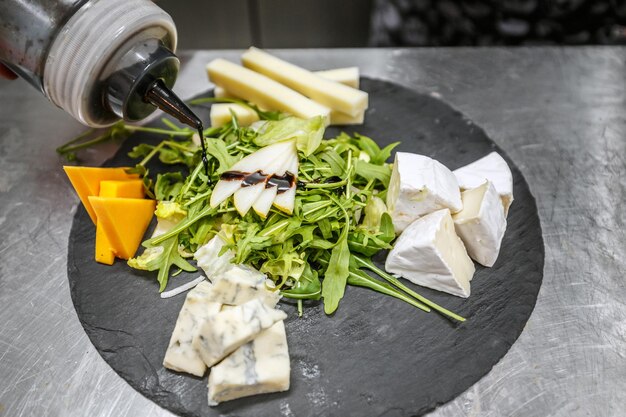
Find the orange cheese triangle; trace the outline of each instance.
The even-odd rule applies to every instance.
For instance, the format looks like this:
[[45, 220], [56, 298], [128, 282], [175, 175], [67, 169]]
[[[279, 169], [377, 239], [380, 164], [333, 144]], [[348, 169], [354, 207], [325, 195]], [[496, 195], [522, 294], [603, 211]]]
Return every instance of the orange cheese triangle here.
[[100, 225], [116, 256], [123, 259], [128, 259], [133, 257], [139, 246], [153, 216], [156, 204], [154, 200], [123, 198], [116, 198], [89, 196], [89, 201], [100, 221]]
[[[144, 198], [145, 193], [144, 190], [143, 181], [139, 179], [133, 180], [106, 180], [100, 182], [99, 196], [113, 198]], [[112, 265], [115, 258], [115, 252], [112, 245], [109, 240], [102, 225], [102, 221], [98, 218], [96, 228], [95, 260], [100, 263]]]
[[72, 166], [64, 166], [64, 170], [93, 222], [96, 224], [96, 215], [88, 200], [88, 196], [99, 196], [100, 182], [104, 180], [120, 180], [137, 179], [139, 175], [133, 174], [127, 174], [124, 167], [119, 168], [84, 167]]

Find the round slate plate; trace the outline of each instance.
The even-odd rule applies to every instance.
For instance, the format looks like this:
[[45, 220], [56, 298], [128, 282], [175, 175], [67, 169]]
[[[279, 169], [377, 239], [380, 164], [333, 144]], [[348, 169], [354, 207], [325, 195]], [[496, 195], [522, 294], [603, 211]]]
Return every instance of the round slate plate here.
[[[507, 351], [520, 334], [533, 309], [542, 280], [544, 249], [535, 201], [520, 171], [507, 159], [513, 171], [515, 201], [508, 216], [508, 227], [497, 264], [492, 268], [478, 267], [472, 283], [472, 296], [467, 300], [430, 290], [416, 287], [423, 295], [468, 318], [465, 324], [454, 324], [434, 313], [424, 313], [400, 301], [365, 289], [349, 287], [334, 317], [325, 316], [319, 303], [310, 305], [299, 319], [293, 305], [281, 303], [289, 315], [286, 323], [291, 361], [291, 388], [288, 392], [256, 396], [225, 403], [215, 408], [208, 408], [206, 380], [172, 372], [163, 368], [162, 360], [184, 296], [163, 300], [159, 296], [155, 275], [132, 270], [119, 260], [112, 266], [99, 265], [93, 260], [95, 233], [93, 225], [82, 206], [76, 212], [69, 242], [68, 272], [72, 298], [79, 318], [95, 347], [116, 372], [138, 391], [161, 406], [183, 416], [411, 416], [424, 413], [460, 394], [487, 373]], [[453, 169], [471, 162], [493, 151], [501, 152], [482, 130], [446, 104], [432, 97], [380, 80], [362, 79], [362, 88], [371, 94], [365, 125], [340, 130], [360, 132], [373, 138], [382, 146], [394, 141], [402, 141], [399, 150], [429, 155]], [[136, 163], [125, 156], [132, 147], [141, 142], [158, 142], [162, 137], [138, 134], [128, 139], [108, 166], [127, 166]], [[171, 286], [177, 286], [191, 278], [182, 275], [171, 280]], [[198, 113], [207, 118], [207, 107], [197, 107]], [[328, 129], [326, 137], [338, 134], [340, 129]], [[165, 169], [155, 164], [151, 172]]]

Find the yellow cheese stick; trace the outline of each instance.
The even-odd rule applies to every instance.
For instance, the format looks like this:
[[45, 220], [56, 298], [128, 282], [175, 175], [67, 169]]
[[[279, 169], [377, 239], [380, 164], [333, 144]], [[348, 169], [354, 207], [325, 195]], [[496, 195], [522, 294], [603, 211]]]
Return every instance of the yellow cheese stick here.
[[[340, 68], [313, 72], [316, 74], [324, 78], [355, 88], [359, 88], [359, 71], [358, 67], [347, 67], [345, 68]], [[219, 98], [229, 98], [233, 99], [237, 97], [220, 86], [216, 86], [214, 89], [214, 97]]]
[[[307, 70], [282, 60], [256, 48], [251, 48], [242, 55], [242, 62], [244, 66], [267, 76], [299, 92], [323, 105], [354, 117], [367, 108], [368, 104], [368, 94], [363, 91], [323, 78]], [[234, 94], [238, 92], [229, 88]]]
[[331, 111], [330, 118], [330, 125], [358, 125], [363, 124], [365, 111], [360, 112], [357, 116], [352, 116], [336, 111]]
[[358, 67], [347, 67], [345, 68], [340, 68], [328, 70], [320, 71], [315, 71], [314, 74], [329, 80], [335, 81], [348, 86], [358, 89], [359, 87], [359, 71]]
[[249, 107], [234, 103], [216, 103], [211, 106], [210, 113], [210, 117], [211, 127], [219, 127], [230, 122], [232, 117], [231, 110], [235, 113], [238, 122], [240, 126], [248, 126], [254, 122], [259, 120], [259, 117], [257, 113]]
[[223, 59], [215, 59], [206, 66], [209, 78], [213, 83], [222, 87], [237, 96], [254, 103], [264, 108], [274, 109], [289, 113], [295, 116], [306, 119], [318, 116], [323, 116], [327, 125], [329, 121], [330, 109], [311, 100], [297, 92], [265, 76]]

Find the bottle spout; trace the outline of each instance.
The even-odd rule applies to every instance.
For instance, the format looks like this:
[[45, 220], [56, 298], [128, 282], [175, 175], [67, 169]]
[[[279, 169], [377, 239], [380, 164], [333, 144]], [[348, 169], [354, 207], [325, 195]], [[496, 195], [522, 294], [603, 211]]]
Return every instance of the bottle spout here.
[[202, 122], [193, 112], [161, 79], [157, 79], [149, 85], [144, 97], [145, 101], [157, 107], [166, 113], [174, 117], [182, 123], [186, 124], [198, 130], [203, 128]]

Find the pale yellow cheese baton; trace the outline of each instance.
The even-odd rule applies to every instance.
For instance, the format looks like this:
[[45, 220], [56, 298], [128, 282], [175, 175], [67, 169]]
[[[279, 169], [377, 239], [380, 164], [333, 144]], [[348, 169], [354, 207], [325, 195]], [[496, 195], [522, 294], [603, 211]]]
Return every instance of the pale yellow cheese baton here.
[[[355, 116], [368, 107], [368, 94], [363, 91], [326, 79], [307, 70], [282, 60], [256, 48], [251, 48], [242, 55], [242, 62], [244, 66], [267, 76], [299, 92], [323, 105], [351, 116]], [[229, 88], [235, 95], [237, 92]]]
[[358, 89], [360, 80], [359, 79], [359, 71], [358, 67], [347, 67], [345, 68], [340, 68], [328, 70], [319, 71], [315, 71], [314, 74], [315, 74], [329, 80], [335, 81], [348, 86]]
[[352, 116], [336, 111], [331, 111], [330, 118], [330, 125], [358, 125], [363, 124], [364, 120], [365, 111], [360, 112], [357, 116]]
[[230, 122], [232, 118], [231, 109], [237, 117], [237, 120], [240, 126], [247, 126], [259, 120], [258, 114], [250, 108], [246, 106], [234, 103], [216, 103], [211, 106], [210, 113], [210, 117], [211, 127], [220, 127]]
[[236, 96], [265, 108], [280, 110], [301, 118], [307, 119], [317, 116], [323, 116], [327, 125], [329, 121], [330, 109], [311, 100], [299, 93], [263, 75], [223, 59], [215, 59], [206, 66], [209, 78], [214, 84], [218, 85]]

